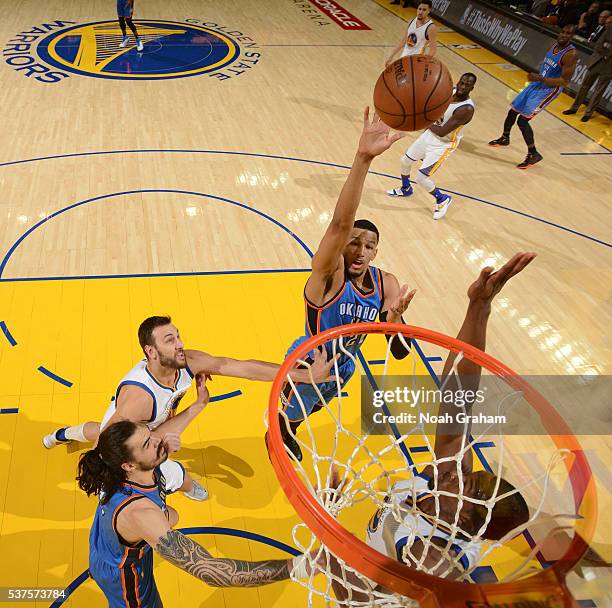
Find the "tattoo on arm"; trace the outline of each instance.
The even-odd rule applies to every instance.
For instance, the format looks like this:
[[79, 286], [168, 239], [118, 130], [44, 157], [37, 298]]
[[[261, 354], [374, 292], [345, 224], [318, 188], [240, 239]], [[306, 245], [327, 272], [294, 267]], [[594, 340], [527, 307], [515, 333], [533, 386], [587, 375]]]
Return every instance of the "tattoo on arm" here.
[[160, 538], [155, 549], [162, 557], [211, 586], [218, 587], [252, 587], [259, 586], [282, 580], [288, 579], [290, 574], [287, 560], [279, 560], [256, 562], [252, 562], [222, 558], [214, 558], [200, 545], [176, 530], [170, 530]]

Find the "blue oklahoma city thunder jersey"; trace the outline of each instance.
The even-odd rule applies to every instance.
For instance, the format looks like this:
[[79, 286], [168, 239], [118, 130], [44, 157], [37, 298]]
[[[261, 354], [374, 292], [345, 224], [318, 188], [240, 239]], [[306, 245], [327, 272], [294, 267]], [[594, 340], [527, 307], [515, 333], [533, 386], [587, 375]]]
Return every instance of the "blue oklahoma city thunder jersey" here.
[[166, 504], [165, 479], [158, 466], [155, 470], [156, 484], [148, 486], [128, 482], [104, 504], [99, 503], [90, 533], [90, 572], [109, 600], [109, 606], [134, 606], [151, 607], [161, 605], [152, 572], [152, 548], [144, 541], [132, 545], [120, 537], [116, 527], [118, 515], [129, 504], [137, 500], [150, 500], [168, 516]]
[[[312, 304], [305, 296], [306, 316], [306, 336], [312, 336], [328, 329], [343, 325], [375, 321], [380, 311], [384, 295], [381, 270], [371, 266], [367, 269], [372, 287], [369, 291], [361, 292], [346, 276], [344, 283], [338, 292], [325, 304], [319, 307]], [[352, 353], [356, 352], [365, 338], [365, 335], [345, 340], [343, 344], [346, 349]], [[332, 347], [328, 343], [328, 351]]]
[[[555, 45], [547, 52], [540, 68], [539, 74], [544, 77], [551, 78], [559, 78], [562, 73], [563, 67], [561, 63], [562, 57], [568, 52], [576, 48], [570, 44], [569, 45], [559, 50], [555, 53], [554, 51], [557, 45]], [[547, 87], [542, 83], [538, 83], [545, 87]]]

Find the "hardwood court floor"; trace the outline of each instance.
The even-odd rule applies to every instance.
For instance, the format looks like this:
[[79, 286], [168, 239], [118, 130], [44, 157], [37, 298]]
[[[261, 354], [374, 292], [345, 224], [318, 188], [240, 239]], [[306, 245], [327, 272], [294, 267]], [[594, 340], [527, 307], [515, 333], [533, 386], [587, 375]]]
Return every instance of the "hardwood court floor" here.
[[[242, 56], [219, 70], [232, 78], [206, 75], [160, 80], [121, 80], [73, 73], [56, 83], [39, 82], [4, 61], [0, 68], [3, 146], [0, 150], [0, 322], [0, 411], [0, 461], [0, 585], [65, 586], [87, 569], [87, 535], [96, 503], [77, 491], [74, 479], [78, 449], [43, 450], [39, 438], [61, 424], [100, 417], [119, 379], [139, 357], [136, 328], [151, 313], [171, 313], [189, 346], [228, 356], [282, 361], [287, 345], [303, 331], [302, 289], [310, 258], [328, 222], [356, 147], [363, 107], [371, 102], [373, 83], [406, 23], [375, 2], [343, 0], [342, 5], [372, 29], [346, 32], [334, 23], [318, 25], [300, 3], [283, 0], [250, 3], [136, 0], [136, 21], [152, 21], [144, 60], [129, 49], [125, 65], [135, 70], [181, 56], [176, 46], [154, 32], [187, 22], [239, 40]], [[525, 153], [517, 133], [510, 149], [498, 151], [485, 144], [499, 132], [514, 82], [502, 83], [482, 59], [441, 46], [438, 53], [454, 75], [476, 70], [476, 114], [458, 150], [435, 175], [438, 186], [456, 193], [447, 218], [434, 223], [428, 194], [417, 192], [409, 202], [389, 199], [383, 191], [397, 184], [400, 155], [415, 136], [410, 135], [373, 163], [359, 215], [373, 219], [382, 233], [377, 263], [419, 290], [407, 316], [410, 323], [454, 334], [463, 316], [466, 286], [483, 265], [500, 263], [518, 250], [537, 250], [539, 259], [499, 297], [489, 331], [488, 351], [522, 374], [610, 374], [610, 239], [609, 156], [598, 154], [609, 147], [609, 123], [598, 117], [584, 134], [549, 112], [539, 116], [533, 127], [545, 161], [527, 173], [514, 169]], [[173, 496], [183, 527], [199, 528], [198, 540], [216, 554], [252, 559], [287, 555], [283, 550], [244, 536], [248, 532], [292, 546], [291, 528], [297, 520], [277, 484], [262, 442], [268, 385], [215, 378], [211, 388], [217, 398], [186, 433], [180, 458], [196, 476], [206, 476], [212, 499], [200, 505]], [[304, 604], [304, 590], [290, 582], [256, 590], [212, 590], [161, 562], [155, 572], [167, 606], [283, 606]], [[13, 2], [0, 24], [0, 43], [5, 51], [15, 35], [61, 19], [79, 25], [114, 20], [114, 2]], [[610, 454], [608, 437], [584, 439], [598, 485], [601, 517], [593, 548], [609, 562]], [[106, 605], [95, 585], [87, 580], [64, 605], [93, 607]], [[518, 466], [526, 466], [533, 449], [518, 444], [513, 455]], [[597, 594], [583, 585], [580, 600]], [[373, 343], [365, 356], [381, 358]], [[443, 33], [443, 45], [458, 34]]]

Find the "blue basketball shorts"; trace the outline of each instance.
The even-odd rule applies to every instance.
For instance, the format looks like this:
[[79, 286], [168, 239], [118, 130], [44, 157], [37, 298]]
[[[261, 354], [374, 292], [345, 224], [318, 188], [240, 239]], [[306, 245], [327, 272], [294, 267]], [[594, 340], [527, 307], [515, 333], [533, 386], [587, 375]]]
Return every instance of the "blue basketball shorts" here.
[[[323, 402], [312, 384], [295, 384], [296, 390], [287, 382], [281, 392], [282, 408], [290, 421], [295, 422], [301, 421], [310, 415], [317, 406], [321, 407]], [[341, 380], [340, 389], [349, 381], [355, 370], [355, 364], [349, 356], [343, 355], [338, 362], [338, 369]], [[339, 392], [338, 385], [335, 380], [323, 383], [317, 385], [318, 390], [326, 403], [337, 397]], [[293, 342], [287, 352], [287, 356], [303, 342], [309, 338], [302, 336]], [[312, 352], [310, 355], [304, 360], [312, 360]], [[330, 371], [335, 374], [335, 367]]]
[[555, 99], [560, 95], [563, 87], [546, 87], [537, 82], [530, 84], [517, 95], [511, 103], [511, 107], [517, 112], [527, 118], [531, 118], [540, 112]]
[[118, 17], [131, 18], [133, 14], [133, 0], [117, 0], [117, 13]]

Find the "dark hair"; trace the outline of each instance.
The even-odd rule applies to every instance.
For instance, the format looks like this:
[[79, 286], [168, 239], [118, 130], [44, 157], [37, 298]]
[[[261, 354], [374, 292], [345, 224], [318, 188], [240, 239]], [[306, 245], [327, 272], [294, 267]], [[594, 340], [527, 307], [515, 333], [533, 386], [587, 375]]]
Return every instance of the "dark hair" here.
[[140, 345], [143, 350], [146, 345], [155, 346], [155, 342], [153, 336], [153, 332], [155, 328], [169, 324], [172, 322], [170, 316], [153, 316], [144, 320], [141, 324], [138, 330], [138, 336]]
[[88, 451], [79, 458], [77, 479], [79, 487], [89, 496], [93, 494], [98, 495], [105, 493], [101, 498], [101, 503], [105, 504], [121, 487], [127, 477], [126, 471], [122, 468], [122, 464], [131, 460], [132, 456], [131, 450], [127, 445], [127, 441], [135, 432], [139, 425], [130, 420], [123, 420], [111, 425], [100, 434], [97, 447]]
[[475, 83], [477, 81], [477, 77], [474, 73], [468, 72], [463, 74], [462, 74], [461, 78], [468, 77], [473, 79]]
[[372, 232], [376, 234], [377, 240], [379, 240], [379, 233], [378, 229], [371, 221], [363, 219], [354, 221], [354, 228], [364, 229]]
[[431, 10], [432, 6], [432, 0], [419, 0], [417, 6], [421, 4], [426, 4]]

